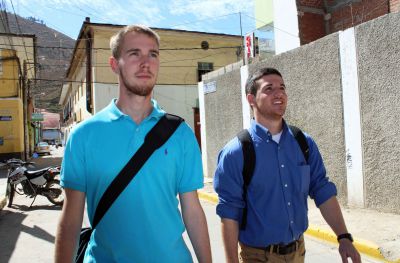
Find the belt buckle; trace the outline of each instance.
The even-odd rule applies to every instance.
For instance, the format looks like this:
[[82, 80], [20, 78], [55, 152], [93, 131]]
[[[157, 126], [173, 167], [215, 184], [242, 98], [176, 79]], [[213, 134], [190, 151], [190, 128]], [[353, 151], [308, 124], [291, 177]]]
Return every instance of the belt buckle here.
[[275, 248], [277, 254], [282, 255], [284, 255], [292, 253], [296, 251], [297, 251], [298, 247], [297, 244], [297, 240], [286, 245], [275, 245], [276, 249]]

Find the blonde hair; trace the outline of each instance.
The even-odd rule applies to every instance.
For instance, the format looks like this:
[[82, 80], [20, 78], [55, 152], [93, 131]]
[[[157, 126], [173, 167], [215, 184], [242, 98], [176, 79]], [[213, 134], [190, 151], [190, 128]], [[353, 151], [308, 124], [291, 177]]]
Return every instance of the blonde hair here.
[[148, 27], [143, 25], [128, 25], [130, 26], [126, 26], [119, 31], [118, 32], [118, 33], [111, 37], [110, 42], [110, 47], [112, 52], [112, 56], [117, 59], [120, 57], [121, 47], [123, 41], [126, 34], [132, 32], [134, 32], [144, 34], [152, 38], [156, 41], [158, 48], [159, 46], [160, 38], [159, 36], [155, 31]]

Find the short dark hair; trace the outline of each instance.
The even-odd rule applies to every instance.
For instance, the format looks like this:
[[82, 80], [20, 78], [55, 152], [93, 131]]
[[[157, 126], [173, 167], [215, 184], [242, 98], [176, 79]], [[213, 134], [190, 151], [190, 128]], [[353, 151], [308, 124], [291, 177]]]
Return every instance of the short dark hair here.
[[257, 95], [256, 94], [259, 87], [257, 86], [256, 81], [260, 79], [264, 76], [271, 75], [277, 75], [283, 78], [281, 74], [277, 69], [268, 67], [264, 67], [266, 68], [261, 68], [256, 71], [251, 75], [248, 77], [245, 88], [246, 95], [249, 94]]

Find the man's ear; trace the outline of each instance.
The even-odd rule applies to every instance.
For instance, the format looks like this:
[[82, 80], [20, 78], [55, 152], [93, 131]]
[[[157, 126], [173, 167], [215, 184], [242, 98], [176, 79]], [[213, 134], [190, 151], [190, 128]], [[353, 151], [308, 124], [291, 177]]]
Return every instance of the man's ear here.
[[246, 95], [247, 100], [250, 106], [251, 106], [252, 108], [255, 103], [255, 96], [252, 94], [250, 93]]
[[117, 59], [112, 56], [109, 59], [109, 63], [113, 72], [117, 74], [119, 74], [119, 70], [118, 63]]

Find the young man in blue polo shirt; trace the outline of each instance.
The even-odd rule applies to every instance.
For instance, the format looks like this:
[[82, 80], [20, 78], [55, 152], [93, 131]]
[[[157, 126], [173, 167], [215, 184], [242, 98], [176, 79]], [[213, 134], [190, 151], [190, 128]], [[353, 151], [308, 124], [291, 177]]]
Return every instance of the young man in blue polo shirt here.
[[[106, 108], [75, 128], [70, 135], [66, 146], [62, 167], [61, 180], [66, 196], [57, 232], [55, 258], [57, 262], [72, 262], [75, 256], [86, 200], [89, 219], [93, 221], [94, 213], [101, 196], [119, 172], [143, 143], [145, 136], [165, 113], [151, 97], [156, 81], [159, 68], [159, 36], [153, 31], [145, 26], [127, 26], [113, 36], [110, 42], [112, 53], [110, 64], [113, 72], [117, 74], [120, 93], [118, 99], [112, 101]], [[194, 134], [186, 123], [182, 123], [175, 132], [163, 146], [154, 152], [134, 178], [118, 197], [94, 230], [85, 253], [84, 262], [192, 262], [192, 257], [181, 235], [186, 228], [199, 262], [211, 262], [211, 253], [207, 225], [204, 213], [198, 199], [197, 190], [203, 186], [203, 177], [200, 153]], [[178, 207], [178, 194], [181, 205], [182, 219]]]
[[[309, 150], [308, 162], [283, 118], [287, 104], [287, 96], [284, 82], [280, 73], [274, 68], [262, 68], [249, 77], [246, 86], [247, 99], [253, 111], [254, 115], [249, 131], [254, 147], [256, 159], [253, 175], [247, 189], [247, 203], [243, 198], [243, 153], [240, 141], [236, 138], [230, 141], [220, 152], [214, 180], [214, 187], [219, 196], [219, 203], [217, 207], [217, 213], [222, 219], [222, 229], [225, 251], [228, 263], [241, 262], [304, 262], [305, 250], [303, 234], [308, 227], [307, 208], [307, 200], [308, 196], [314, 199], [324, 218], [338, 237], [339, 241], [339, 251], [344, 263], [349, 256], [356, 263], [360, 262], [360, 256], [353, 245], [351, 236], [347, 231], [336, 196], [337, 192], [334, 184], [328, 180], [323, 162], [316, 144], [310, 136], [305, 135]], [[246, 216], [247, 222], [244, 228], [240, 227], [244, 216]], [[238, 242], [240, 246], [240, 257], [238, 253]], [[247, 214], [242, 213], [247, 206]]]

